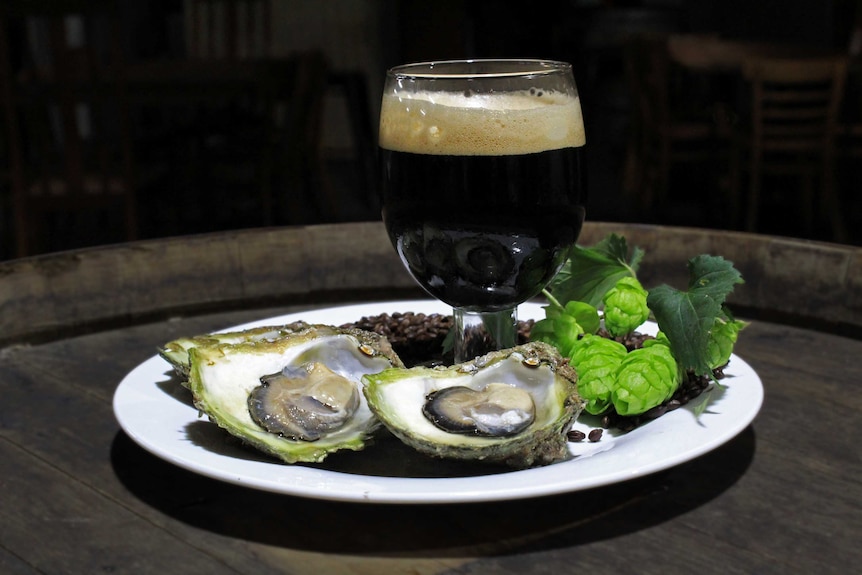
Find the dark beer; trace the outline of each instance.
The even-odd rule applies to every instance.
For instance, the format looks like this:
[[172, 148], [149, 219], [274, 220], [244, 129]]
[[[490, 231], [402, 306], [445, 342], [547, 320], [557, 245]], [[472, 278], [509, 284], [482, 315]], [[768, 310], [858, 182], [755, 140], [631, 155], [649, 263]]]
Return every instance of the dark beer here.
[[585, 190], [582, 165], [583, 125], [577, 96], [528, 92], [475, 96], [468, 93], [414, 94], [409, 97], [384, 97], [381, 113], [380, 150], [383, 216], [390, 238], [411, 274], [430, 295], [458, 308], [488, 311], [509, 309], [538, 294], [558, 271], [578, 237], [584, 218]]
[[427, 155], [381, 149], [384, 220], [391, 239], [403, 261], [417, 282], [433, 296], [455, 307], [480, 307], [486, 310], [510, 308], [538, 294], [564, 263], [570, 247], [578, 238], [584, 218], [584, 192], [581, 147], [519, 155], [487, 156]]

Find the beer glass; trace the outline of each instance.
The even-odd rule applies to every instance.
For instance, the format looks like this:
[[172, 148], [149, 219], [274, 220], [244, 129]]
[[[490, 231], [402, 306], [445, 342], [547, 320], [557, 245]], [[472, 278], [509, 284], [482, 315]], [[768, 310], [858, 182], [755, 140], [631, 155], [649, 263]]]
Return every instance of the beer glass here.
[[465, 361], [492, 350], [510, 347], [517, 343], [517, 305], [539, 294], [562, 266], [579, 235], [585, 216], [585, 193], [583, 159], [585, 136], [579, 96], [569, 63], [537, 60], [467, 60], [418, 63], [395, 67], [387, 72], [380, 113], [379, 142], [383, 219], [391, 241], [409, 272], [427, 293], [453, 307], [455, 323], [455, 362]]

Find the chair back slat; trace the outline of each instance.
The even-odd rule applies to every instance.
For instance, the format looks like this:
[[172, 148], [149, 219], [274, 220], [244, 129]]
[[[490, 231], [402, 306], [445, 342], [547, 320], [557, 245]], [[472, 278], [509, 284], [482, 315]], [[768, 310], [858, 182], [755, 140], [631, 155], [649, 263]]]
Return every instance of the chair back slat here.
[[819, 182], [819, 204], [826, 206], [830, 213], [834, 237], [839, 240], [844, 234], [841, 216], [834, 190], [833, 163], [835, 148], [835, 138], [847, 71], [847, 60], [843, 55], [801, 58], [775, 57], [754, 59], [745, 63], [743, 73], [751, 85], [751, 124], [750, 137], [743, 144], [748, 147], [750, 180], [746, 228], [750, 230], [756, 229], [762, 177], [765, 173], [792, 174], [802, 178], [804, 195], [804, 211], [807, 228], [813, 225], [814, 180]]
[[189, 57], [196, 59], [215, 59], [236, 60], [271, 57], [272, 40], [271, 19], [272, 9], [271, 0], [190, 0], [187, 4], [189, 8], [188, 13], [189, 41], [187, 48]]

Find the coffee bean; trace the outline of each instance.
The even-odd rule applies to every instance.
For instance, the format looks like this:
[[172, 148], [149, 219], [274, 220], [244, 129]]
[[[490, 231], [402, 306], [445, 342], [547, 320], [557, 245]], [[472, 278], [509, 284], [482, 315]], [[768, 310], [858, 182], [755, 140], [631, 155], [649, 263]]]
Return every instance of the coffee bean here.
[[567, 434], [567, 439], [572, 442], [579, 442], [586, 438], [586, 434], [579, 430], [570, 430]]

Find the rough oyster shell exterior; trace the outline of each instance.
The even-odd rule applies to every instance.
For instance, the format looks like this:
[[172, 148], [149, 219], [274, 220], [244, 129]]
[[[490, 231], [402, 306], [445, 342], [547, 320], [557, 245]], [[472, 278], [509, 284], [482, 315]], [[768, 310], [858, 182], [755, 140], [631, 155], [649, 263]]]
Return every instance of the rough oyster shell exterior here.
[[311, 361], [320, 362], [362, 387], [361, 376], [388, 368], [402, 368], [402, 363], [383, 336], [360, 330], [313, 325], [275, 339], [265, 338], [232, 343], [199, 342], [188, 349], [189, 365], [189, 383], [195, 406], [212, 421], [246, 443], [287, 463], [322, 461], [329, 454], [340, 449], [361, 450], [380, 423], [368, 407], [363, 395], [359, 408], [346, 425], [314, 441], [297, 440], [266, 431], [251, 418], [248, 406], [248, 397], [255, 388], [261, 385], [260, 377], [282, 370], [285, 366], [300, 365]]
[[[387, 429], [404, 442], [421, 452], [434, 457], [495, 462], [519, 468], [548, 464], [569, 458], [567, 433], [585, 404], [577, 392], [577, 374], [555, 348], [543, 343], [534, 342], [513, 348], [488, 354], [472, 361], [449, 367], [398, 369], [391, 369], [364, 377], [364, 390], [370, 407]], [[421, 413], [428, 394], [445, 387], [458, 385], [477, 388], [490, 382], [503, 382], [523, 387], [532, 394], [536, 407], [536, 420], [525, 430], [513, 436], [501, 437], [487, 437], [449, 433], [438, 428]]]

